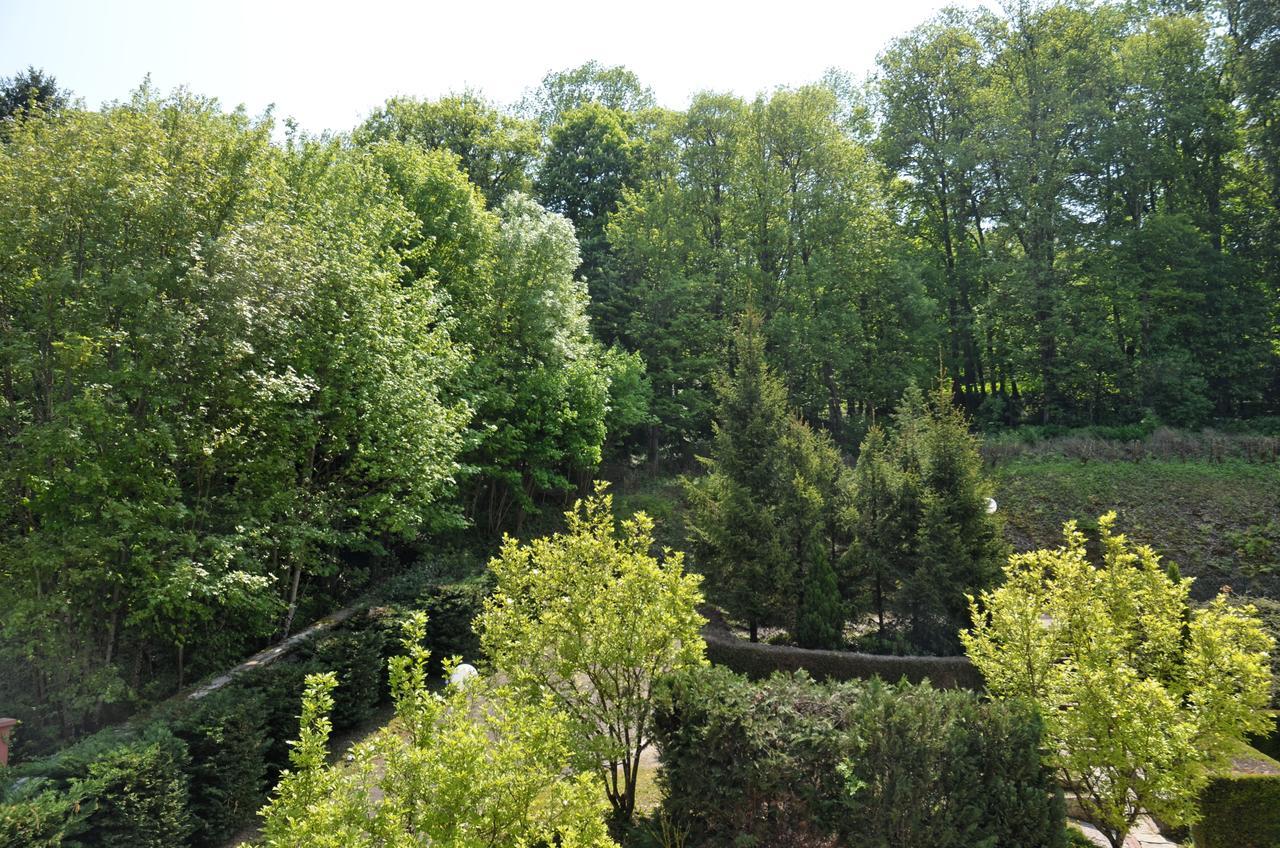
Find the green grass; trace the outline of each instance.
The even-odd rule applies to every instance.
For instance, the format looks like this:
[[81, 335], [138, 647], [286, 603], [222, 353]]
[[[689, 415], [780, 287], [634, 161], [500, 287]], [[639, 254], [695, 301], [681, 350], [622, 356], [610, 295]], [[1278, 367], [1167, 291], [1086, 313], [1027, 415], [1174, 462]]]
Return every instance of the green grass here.
[[1150, 544], [1185, 575], [1198, 578], [1192, 592], [1200, 599], [1214, 595], [1222, 585], [1230, 585], [1233, 592], [1280, 597], [1280, 465], [1231, 461], [1220, 463], [1201, 461], [1085, 462], [1069, 459], [1015, 459], [990, 470], [1009, 540], [1018, 551], [1059, 545], [1064, 521], [1075, 518], [1088, 536], [1095, 529], [1098, 516], [1112, 509], [1118, 513], [1118, 528], [1140, 543]]

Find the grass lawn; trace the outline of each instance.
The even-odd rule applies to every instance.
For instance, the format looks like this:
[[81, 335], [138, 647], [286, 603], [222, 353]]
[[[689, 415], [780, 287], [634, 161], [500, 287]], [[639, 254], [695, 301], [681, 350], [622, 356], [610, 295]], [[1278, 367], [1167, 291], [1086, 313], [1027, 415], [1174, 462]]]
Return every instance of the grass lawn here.
[[1056, 546], [1061, 543], [1061, 525], [1073, 517], [1087, 533], [1096, 528], [1097, 517], [1110, 509], [1119, 513], [1118, 528], [1137, 542], [1151, 544], [1165, 559], [1177, 564], [1183, 575], [1198, 578], [1192, 593], [1198, 598], [1212, 597], [1222, 585], [1230, 585], [1233, 592], [1280, 597], [1280, 465], [1242, 462], [1171, 461], [1113, 462], [1047, 458], [1011, 460], [990, 470], [1009, 538], [1017, 551]]

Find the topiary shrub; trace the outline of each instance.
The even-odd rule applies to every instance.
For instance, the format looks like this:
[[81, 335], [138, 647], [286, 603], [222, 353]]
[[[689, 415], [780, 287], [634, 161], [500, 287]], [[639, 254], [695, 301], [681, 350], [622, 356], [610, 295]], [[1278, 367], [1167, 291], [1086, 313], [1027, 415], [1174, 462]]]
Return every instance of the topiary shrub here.
[[1213, 778], [1201, 795], [1200, 802], [1201, 821], [1191, 828], [1196, 848], [1275, 848], [1280, 845], [1280, 775], [1233, 775]]
[[187, 745], [191, 763], [189, 771], [193, 832], [191, 841], [194, 846], [214, 846], [222, 844], [256, 813], [265, 799], [267, 762], [266, 755], [272, 741], [264, 698], [259, 692], [232, 685], [188, 704], [188, 708], [172, 722], [173, 733]]
[[816, 650], [753, 643], [707, 628], [704, 632], [707, 657], [711, 662], [756, 679], [764, 679], [776, 672], [804, 671], [816, 679], [841, 681], [876, 678], [891, 682], [906, 680], [915, 684], [927, 680], [936, 688], [962, 688], [980, 691], [984, 688], [981, 674], [966, 657], [893, 656], [842, 651]]
[[881, 847], [925, 845], [964, 848], [975, 845], [1062, 846], [1064, 820], [1062, 800], [1050, 773], [1040, 763], [1040, 723], [1033, 711], [1022, 705], [982, 704], [973, 693], [879, 682], [819, 683], [804, 675], [776, 675], [763, 682], [752, 682], [720, 667], [679, 674], [663, 681], [655, 696], [658, 745], [662, 751], [665, 812], [692, 836], [689, 843], [711, 846], [813, 844]]

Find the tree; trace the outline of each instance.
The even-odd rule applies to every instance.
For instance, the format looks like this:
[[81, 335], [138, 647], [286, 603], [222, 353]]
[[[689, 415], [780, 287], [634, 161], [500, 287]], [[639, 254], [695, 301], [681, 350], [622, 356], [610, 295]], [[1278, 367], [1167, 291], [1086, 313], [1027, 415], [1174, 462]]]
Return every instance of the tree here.
[[796, 627], [796, 641], [802, 648], [817, 649], [840, 649], [844, 642], [843, 633], [845, 618], [838, 583], [827, 552], [820, 541], [816, 540], [810, 546], [807, 574], [805, 578]]
[[904, 496], [902, 474], [891, 453], [885, 432], [879, 426], [872, 426], [861, 444], [851, 484], [852, 495], [843, 518], [851, 540], [842, 562], [841, 586], [843, 595], [854, 609], [865, 609], [863, 596], [869, 595], [866, 602], [876, 618], [879, 636], [883, 638], [887, 633], [885, 614], [899, 581], [909, 571], [911, 556], [909, 538], [911, 534], [901, 502]]
[[653, 740], [651, 690], [662, 674], [705, 663], [697, 607], [702, 601], [699, 576], [684, 573], [682, 555], [664, 549], [661, 560], [653, 555], [652, 521], [641, 512], [615, 527], [611, 499], [600, 486], [594, 496], [578, 502], [566, 516], [566, 531], [524, 545], [508, 536], [499, 555], [489, 563], [498, 584], [477, 622], [482, 648], [495, 669], [536, 705], [544, 698], [569, 717], [581, 767], [599, 772], [617, 820], [628, 821], [634, 810], [640, 761]]
[[707, 573], [713, 597], [732, 615], [744, 619], [755, 642], [760, 625], [783, 624], [794, 631], [806, 573], [824, 558], [835, 559], [840, 542], [840, 514], [848, 480], [847, 468], [829, 437], [815, 433], [788, 410], [785, 388], [765, 360], [763, 328], [758, 314], [750, 311], [742, 317], [735, 340], [733, 371], [720, 377], [712, 456], [704, 460], [709, 473], [701, 479], [684, 481], [690, 507], [689, 528], [697, 562]]
[[[444, 393], [460, 365], [432, 284], [404, 287], [399, 252], [412, 218], [364, 152], [296, 138], [285, 148], [271, 144], [271, 126], [186, 94], [163, 99], [144, 88], [129, 101], [97, 112], [34, 113], [8, 127], [0, 155], [0, 210], [13, 224], [0, 232], [0, 488], [14, 495], [0, 501], [0, 555], [6, 580], [22, 598], [0, 622], [0, 647], [7, 672], [4, 699], [37, 726], [67, 738], [93, 726], [107, 706], [139, 698], [145, 668], [173, 670], [157, 687], [180, 685], [191, 671], [212, 670], [241, 655], [250, 642], [288, 628], [309, 580], [333, 575], [344, 553], [380, 554], [429, 528], [458, 523], [452, 496], [468, 406]], [[74, 185], [62, 182], [69, 167], [79, 175]]]
[[501, 111], [478, 94], [469, 91], [430, 101], [407, 98], [391, 98], [356, 130], [355, 139], [362, 143], [384, 140], [396, 140], [428, 150], [447, 149], [457, 155], [463, 170], [482, 192], [490, 206], [496, 206], [511, 192], [528, 190], [529, 170], [538, 153], [540, 141], [536, 125]]
[[569, 111], [593, 102], [611, 110], [633, 113], [652, 108], [655, 104], [653, 92], [641, 83], [635, 73], [623, 66], [604, 66], [593, 60], [575, 68], [549, 73], [544, 77], [540, 87], [526, 97], [521, 106], [521, 111], [538, 122], [545, 131], [562, 120]]
[[1274, 646], [1250, 608], [1229, 606], [1223, 597], [1195, 610], [1189, 604], [1190, 579], [1173, 579], [1150, 546], [1134, 546], [1113, 531], [1114, 512], [1100, 518], [1101, 566], [1088, 562], [1084, 537], [1070, 521], [1066, 526], [1064, 547], [1012, 556], [1005, 568], [1005, 585], [970, 600], [974, 626], [960, 637], [971, 659], [984, 675], [990, 695], [999, 699], [1024, 698], [1037, 704], [1045, 722], [1045, 759], [1078, 800], [1084, 815], [1118, 848], [1143, 809], [1174, 825], [1195, 821], [1197, 797], [1210, 776], [1208, 766], [1223, 758], [1233, 742], [1264, 726], [1270, 683], [1267, 654]]
[[917, 530], [895, 605], [909, 622], [911, 641], [919, 650], [948, 655], [960, 649], [957, 633], [970, 624], [966, 594], [983, 590], [996, 582], [1007, 551], [998, 517], [988, 512], [989, 483], [984, 479], [977, 440], [970, 434], [964, 412], [951, 403], [950, 394], [941, 383], [927, 400], [909, 390], [899, 411], [899, 448], [904, 474], [917, 479], [908, 481], [898, 503], [915, 514], [903, 518], [904, 525]]
[[[481, 848], [544, 843], [576, 848], [612, 847], [602, 816], [604, 805], [590, 776], [567, 771], [572, 752], [569, 721], [548, 701], [523, 702], [507, 690], [473, 679], [464, 686], [451, 685], [441, 695], [426, 688], [425, 616], [419, 612], [406, 622], [405, 655], [391, 659], [391, 680], [399, 726], [386, 727], [353, 748], [346, 763], [326, 764], [335, 677], [331, 674], [309, 675], [303, 699], [300, 738], [290, 755], [294, 768], [285, 772], [270, 803], [263, 809], [265, 845], [275, 848], [325, 848], [421, 843], [448, 848]], [[458, 660], [446, 660], [446, 676]]]
[[58, 87], [56, 78], [40, 69], [29, 66], [26, 70], [7, 78], [0, 78], [0, 122], [14, 117], [21, 111], [36, 109], [48, 113], [58, 112], [67, 105], [68, 94]]
[[614, 212], [625, 188], [629, 187], [637, 177], [636, 146], [629, 135], [624, 114], [594, 102], [589, 102], [564, 113], [549, 133], [549, 145], [539, 169], [536, 185], [538, 199], [549, 209], [564, 215], [573, 222], [582, 252], [581, 276], [588, 281], [594, 298], [599, 299], [600, 278], [609, 252], [606, 231], [609, 216]]
[[710, 580], [713, 595], [732, 614], [745, 620], [755, 642], [760, 624], [789, 623], [794, 608], [796, 563], [789, 551], [777, 515], [783, 488], [789, 481], [783, 441], [791, 424], [784, 387], [765, 362], [760, 316], [750, 312], [744, 316], [735, 339], [736, 360], [732, 374], [722, 376], [716, 388], [719, 398], [712, 455], [706, 462], [708, 474], [700, 480], [684, 483], [690, 506], [690, 535], [697, 561]]
[[982, 475], [978, 441], [969, 433], [967, 420], [940, 379], [937, 389], [928, 396], [912, 386], [904, 395], [895, 414], [893, 431], [887, 435], [874, 426], [861, 447], [845, 517], [851, 538], [845, 558], [843, 595], [856, 602], [869, 600], [882, 640], [891, 628], [899, 630], [915, 651], [946, 655], [958, 650], [957, 632], [969, 625], [966, 594], [985, 590], [998, 578], [1000, 564], [1006, 553], [998, 518], [987, 511], [989, 484]]

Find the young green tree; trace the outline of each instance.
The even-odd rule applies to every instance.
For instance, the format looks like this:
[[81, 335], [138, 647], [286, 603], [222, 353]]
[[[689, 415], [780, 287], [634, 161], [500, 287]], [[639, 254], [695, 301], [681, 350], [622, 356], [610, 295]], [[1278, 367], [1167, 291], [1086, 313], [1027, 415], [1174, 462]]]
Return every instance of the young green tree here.
[[803, 648], [818, 649], [840, 649], [843, 645], [843, 632], [845, 617], [839, 586], [829, 556], [821, 540], [815, 539], [810, 546], [806, 577], [803, 586], [795, 633], [797, 643]]
[[909, 622], [909, 639], [919, 650], [942, 655], [959, 651], [958, 632], [970, 625], [966, 595], [986, 589], [997, 581], [1007, 550], [997, 515], [988, 513], [989, 483], [984, 479], [977, 439], [970, 434], [965, 414], [951, 402], [950, 393], [940, 384], [927, 400], [910, 391], [898, 416], [913, 419], [901, 428], [899, 437], [904, 473], [909, 479], [899, 497], [899, 505], [913, 513], [900, 518], [904, 525], [916, 529], [910, 556], [895, 605]]
[[[294, 767], [285, 773], [264, 811], [264, 843], [271, 848], [310, 848], [426, 844], [448, 848], [497, 848], [514, 845], [553, 844], [576, 848], [606, 848], [615, 844], [608, 836], [603, 815], [605, 806], [590, 775], [567, 770], [572, 754], [570, 724], [549, 700], [524, 702], [509, 691], [472, 679], [463, 686], [451, 685], [442, 695], [426, 688], [425, 616], [419, 612], [406, 623], [405, 655], [391, 660], [391, 679], [399, 726], [386, 727], [354, 747], [346, 763], [326, 764], [334, 675], [310, 675], [303, 700], [300, 738], [290, 755]], [[446, 662], [446, 673], [457, 659]]]
[[1221, 596], [1207, 606], [1192, 608], [1189, 602], [1190, 579], [1174, 580], [1151, 547], [1130, 545], [1123, 535], [1113, 534], [1114, 512], [1100, 518], [1101, 566], [1087, 559], [1084, 536], [1069, 522], [1064, 547], [1012, 556], [1005, 569], [1005, 585], [970, 600], [974, 627], [960, 636], [967, 652], [983, 674], [993, 698], [1025, 698], [1037, 704], [1045, 721], [1045, 758], [1079, 802], [1086, 817], [1118, 848], [1140, 813], [1145, 810], [1172, 824], [1195, 821], [1197, 798], [1210, 769], [1243, 734], [1264, 727], [1270, 684], [1268, 653], [1274, 646], [1250, 608], [1229, 606]]
[[712, 455], [704, 461], [710, 472], [702, 478], [684, 481], [690, 508], [689, 527], [697, 561], [708, 575], [712, 595], [732, 615], [745, 621], [755, 642], [760, 625], [779, 624], [794, 629], [806, 574], [819, 562], [814, 553], [815, 545], [830, 564], [841, 546], [841, 512], [848, 485], [848, 470], [830, 438], [815, 433], [788, 410], [785, 388], [766, 362], [761, 318], [750, 311], [743, 316], [735, 340], [735, 359], [732, 373], [721, 377]]
[[566, 516], [566, 531], [523, 544], [508, 536], [499, 555], [489, 563], [498, 583], [476, 623], [483, 649], [490, 662], [534, 707], [544, 700], [569, 716], [579, 766], [599, 773], [617, 821], [628, 821], [634, 811], [640, 759], [653, 742], [651, 688], [661, 674], [703, 663], [700, 576], [684, 573], [682, 555], [664, 549], [661, 559], [653, 555], [652, 521], [642, 512], [616, 526], [610, 498], [600, 486], [594, 496], [579, 502]]
[[841, 561], [841, 593], [854, 609], [869, 609], [875, 614], [879, 636], [886, 636], [886, 611], [902, 575], [906, 574], [910, 565], [909, 531], [901, 505], [904, 496], [902, 473], [893, 459], [885, 431], [873, 425], [862, 442], [851, 482], [851, 498], [843, 517], [851, 541]]
[[712, 455], [706, 462], [709, 474], [684, 484], [690, 504], [690, 535], [697, 561], [708, 577], [713, 598], [724, 605], [728, 612], [745, 620], [755, 642], [760, 625], [791, 622], [795, 599], [795, 580], [798, 563], [788, 543], [778, 514], [784, 490], [791, 482], [784, 443], [791, 425], [784, 387], [765, 362], [763, 337], [759, 315], [749, 313], [743, 317], [735, 342], [736, 360], [731, 374], [723, 376], [716, 390], [719, 397]]

